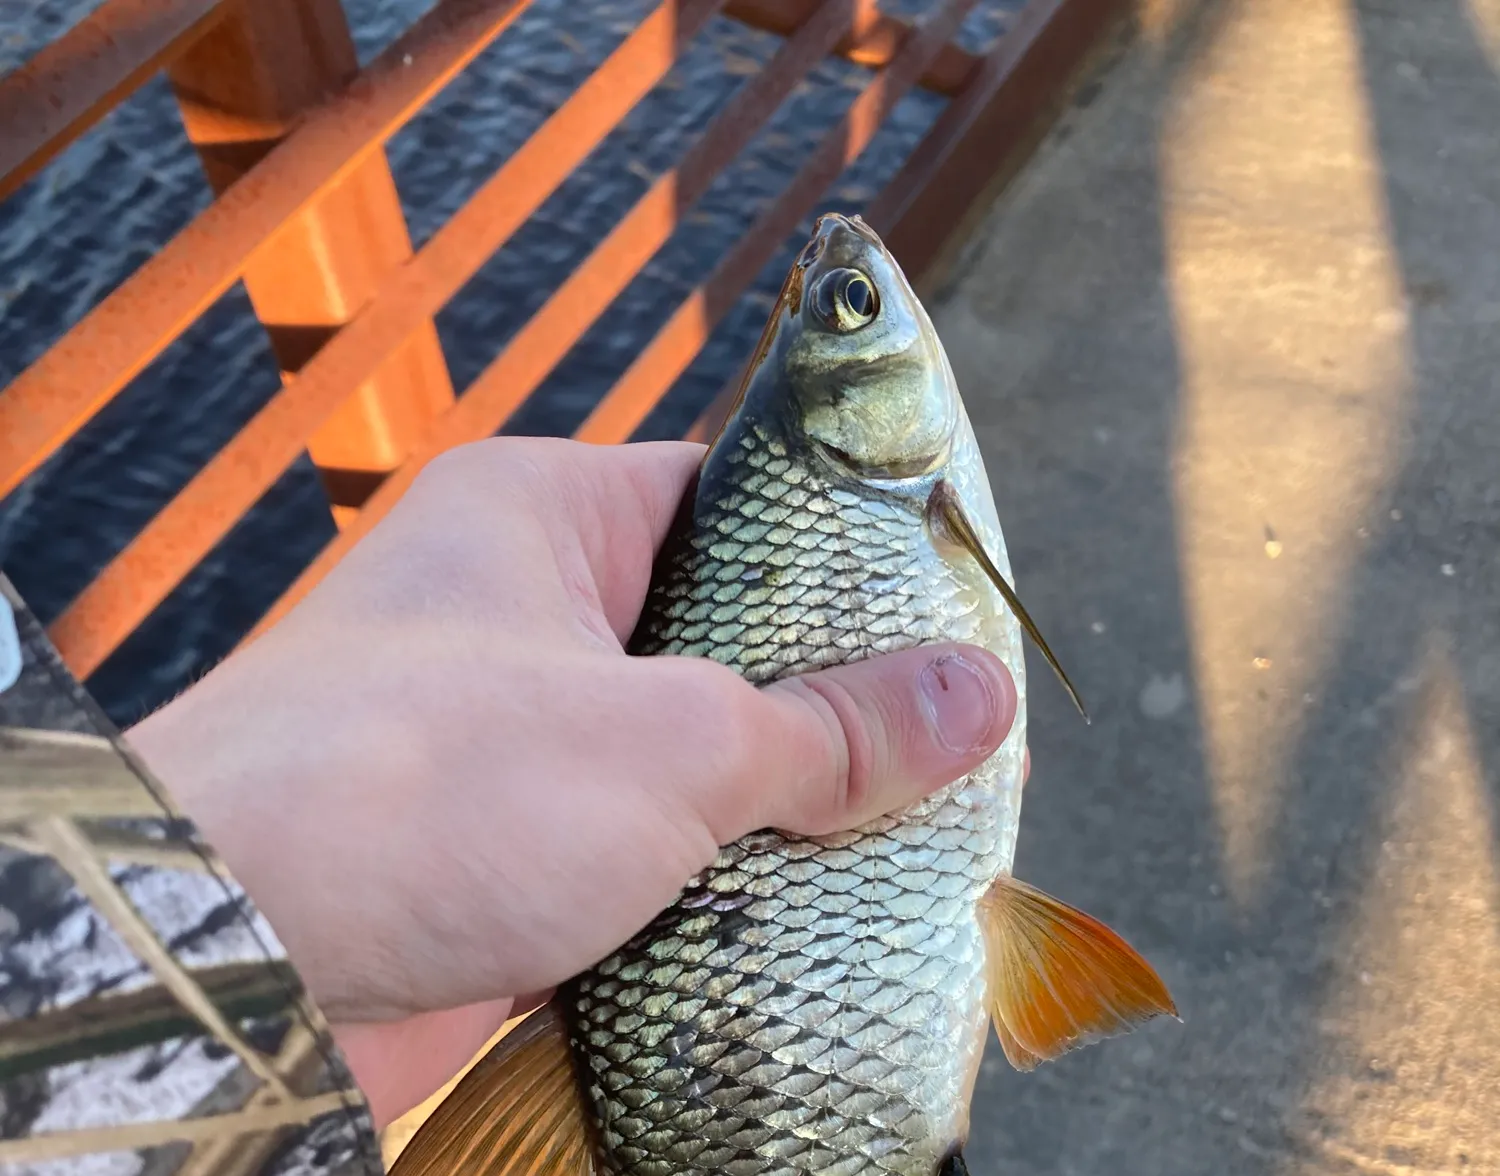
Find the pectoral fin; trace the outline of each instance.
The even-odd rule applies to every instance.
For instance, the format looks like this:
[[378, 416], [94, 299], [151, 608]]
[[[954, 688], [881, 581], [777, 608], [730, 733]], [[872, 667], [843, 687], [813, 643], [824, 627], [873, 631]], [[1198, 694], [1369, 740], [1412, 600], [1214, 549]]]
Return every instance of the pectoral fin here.
[[929, 524], [948, 539], [965, 549], [978, 563], [1039, 649], [1060, 680], [1086, 723], [1091, 721], [1079, 694], [1011, 586], [986, 552], [977, 532], [966, 515], [957, 493], [945, 479], [933, 488], [927, 507]]
[[1095, 1041], [1124, 1033], [1159, 1015], [1178, 1016], [1172, 997], [1152, 966], [1104, 923], [1008, 875], [999, 879], [981, 901], [980, 910], [986, 949], [986, 967], [991, 1017], [1007, 1058], [1016, 1069], [1024, 1071]]
[[595, 1167], [580, 1090], [576, 1079], [565, 1026], [555, 1007], [547, 1004], [511, 1031], [465, 1076], [412, 1137], [391, 1168], [391, 1176], [454, 1176], [457, 1172], [477, 1176], [590, 1176]]

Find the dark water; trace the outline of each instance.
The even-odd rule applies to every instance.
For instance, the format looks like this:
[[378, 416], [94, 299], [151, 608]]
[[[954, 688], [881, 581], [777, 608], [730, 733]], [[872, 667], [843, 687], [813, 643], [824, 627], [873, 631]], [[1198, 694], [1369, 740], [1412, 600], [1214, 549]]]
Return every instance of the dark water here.
[[[45, 623], [49, 622], [279, 387], [276, 365], [242, 288], [236, 286], [42, 468], [0, 504], [0, 564]], [[6, 384], [206, 205], [210, 197], [166, 84], [158, 78], [132, 97], [0, 208], [0, 385]], [[674, 162], [746, 79], [770, 58], [780, 41], [721, 17], [702, 31], [671, 73], [440, 314], [437, 325], [456, 388], [464, 389], [659, 173]], [[539, 0], [389, 145], [388, 154], [416, 246], [421, 244], [569, 95], [654, 6], [649, 0]], [[503, 431], [560, 435], [576, 427], [680, 301], [788, 179], [869, 75], [858, 67], [831, 60], [814, 72]], [[229, 651], [334, 533], [312, 466], [303, 458], [89, 681], [95, 695], [118, 723], [131, 723]], [[798, 229], [636, 436], [642, 439], [680, 435], [749, 353], [804, 229]], [[942, 99], [916, 92], [903, 101], [867, 151], [828, 192], [820, 209], [860, 210], [898, 168], [942, 108]], [[11, 69], [97, 6], [97, 0], [0, 0], [0, 70]], [[431, 5], [414, 0], [344, 0], [363, 62], [367, 61]], [[959, 37], [968, 48], [983, 49], [999, 34], [1018, 0], [983, 0]], [[923, 0], [903, 0], [886, 8], [909, 15], [924, 10]]]

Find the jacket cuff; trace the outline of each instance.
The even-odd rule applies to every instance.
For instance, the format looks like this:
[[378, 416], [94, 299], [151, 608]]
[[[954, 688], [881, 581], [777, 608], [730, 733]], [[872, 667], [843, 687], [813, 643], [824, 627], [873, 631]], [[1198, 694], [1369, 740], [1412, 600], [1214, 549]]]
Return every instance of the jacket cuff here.
[[266, 920], [66, 666], [9, 581], [0, 574], [0, 1127], [0, 1169], [154, 1176], [378, 1176], [383, 1172], [378, 1141], [361, 1095], [316, 1008]]

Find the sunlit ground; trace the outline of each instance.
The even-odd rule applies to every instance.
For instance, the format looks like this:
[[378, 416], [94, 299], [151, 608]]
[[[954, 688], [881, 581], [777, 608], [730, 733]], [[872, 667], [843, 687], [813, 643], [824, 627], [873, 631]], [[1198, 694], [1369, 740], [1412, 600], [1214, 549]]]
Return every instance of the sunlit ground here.
[[1021, 1077], [990, 1059], [976, 1104], [971, 1170], [1005, 1175], [1500, 1172], [1500, 827], [1500, 92], [1496, 0], [1162, 1], [1141, 6], [1139, 27], [987, 223], [936, 313], [990, 462], [1021, 588], [1101, 719], [1083, 730], [1041, 680], [1018, 871], [1110, 920], [1163, 967], [1186, 1017]]

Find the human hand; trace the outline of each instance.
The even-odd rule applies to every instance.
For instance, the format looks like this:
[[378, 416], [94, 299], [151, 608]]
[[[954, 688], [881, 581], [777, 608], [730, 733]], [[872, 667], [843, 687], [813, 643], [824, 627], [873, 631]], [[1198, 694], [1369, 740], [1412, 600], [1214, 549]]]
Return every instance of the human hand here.
[[[726, 843], [761, 827], [816, 833], [849, 828], [911, 802], [974, 768], [1004, 740], [1015, 714], [1015, 688], [1003, 664], [977, 647], [928, 646], [757, 688], [708, 659], [626, 657], [622, 649], [644, 602], [651, 564], [704, 450], [684, 442], [598, 447], [563, 441], [506, 437], [456, 449], [429, 464], [394, 510], [280, 623], [128, 734], [131, 742], [192, 817], [269, 920], [328, 1017], [380, 1124], [400, 1114], [447, 1080], [509, 1016], [611, 951], [651, 920]], [[945, 659], [944, 687], [928, 669]]]

